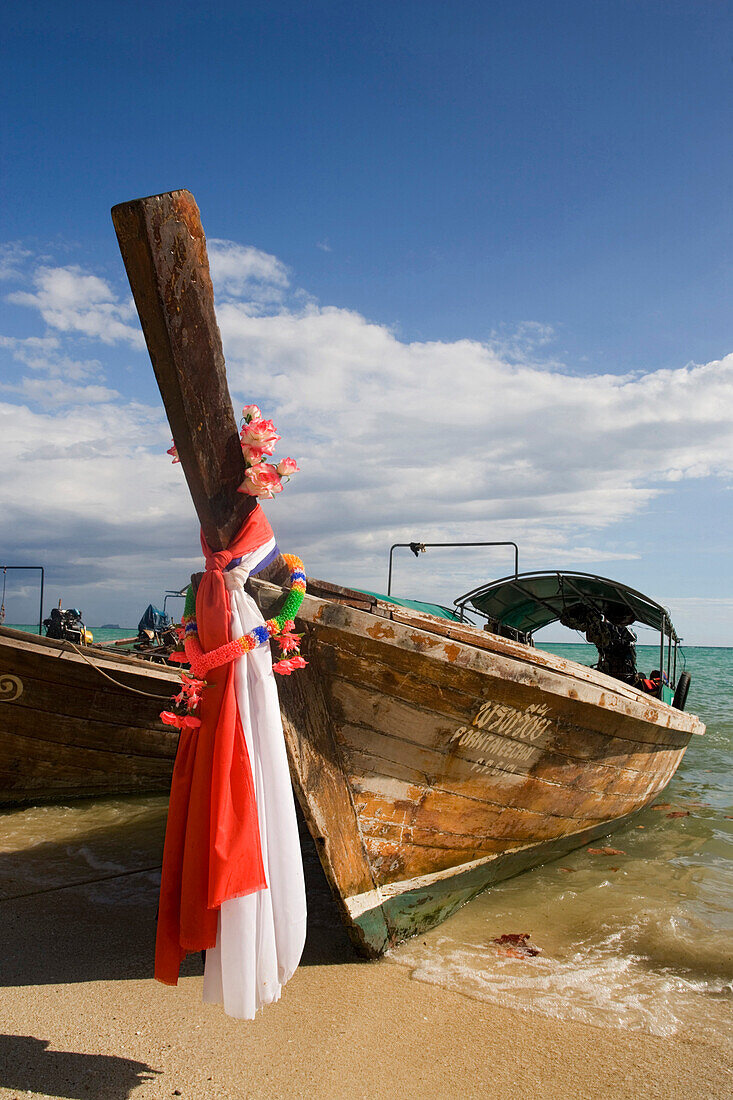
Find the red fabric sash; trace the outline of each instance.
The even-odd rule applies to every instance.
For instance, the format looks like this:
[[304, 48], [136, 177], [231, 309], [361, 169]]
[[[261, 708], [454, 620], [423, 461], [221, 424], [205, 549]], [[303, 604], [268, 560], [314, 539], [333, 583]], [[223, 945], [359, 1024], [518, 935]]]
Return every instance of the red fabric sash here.
[[[218, 913], [222, 901], [266, 888], [253, 778], [235, 695], [233, 662], [208, 673], [199, 712], [201, 727], [182, 729], [173, 773], [163, 859], [156, 945], [155, 978], [167, 984], [177, 984], [180, 966], [187, 953], [215, 947]], [[272, 539], [272, 530], [260, 506], [256, 505], [226, 551], [212, 552], [201, 534], [201, 542], [207, 567], [196, 596], [196, 613], [199, 638], [205, 652], [231, 641], [230, 632], [230, 606], [222, 571], [233, 559], [249, 553]]]

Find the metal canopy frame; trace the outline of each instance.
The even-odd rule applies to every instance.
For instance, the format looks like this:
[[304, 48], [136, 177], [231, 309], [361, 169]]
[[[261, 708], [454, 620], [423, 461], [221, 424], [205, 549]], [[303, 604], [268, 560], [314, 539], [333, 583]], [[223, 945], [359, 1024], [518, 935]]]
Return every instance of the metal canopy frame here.
[[178, 598], [186, 598], [188, 587], [188, 585], [180, 590], [169, 590], [165, 592], [163, 611], [167, 615], [167, 603], [169, 599]]
[[[468, 603], [471, 609], [487, 618], [494, 618], [502, 623], [501, 608], [493, 610], [479, 606], [481, 598], [495, 592], [515, 590], [537, 607], [544, 607], [552, 616], [532, 627], [531, 622], [503, 624], [530, 634], [559, 619], [562, 608], [566, 605], [565, 592], [573, 597], [566, 602], [613, 599], [624, 604], [634, 616], [634, 621], [661, 631], [660, 668], [664, 669], [664, 639], [676, 648], [680, 640], [676, 633], [667, 609], [642, 593], [620, 582], [598, 575], [575, 571], [548, 570], [530, 573], [514, 574], [480, 585], [453, 601], [462, 620]], [[532, 590], [531, 582], [557, 578], [557, 594], [554, 598]], [[608, 589], [605, 595], [584, 591], [583, 580]], [[671, 654], [667, 653], [667, 664], [671, 662]], [[560, 605], [549, 600], [562, 600]]]
[[43, 608], [45, 575], [45, 569], [41, 566], [27, 566], [1, 565], [0, 569], [4, 574], [8, 571], [17, 571], [28, 570], [40, 572], [40, 589], [39, 618], [38, 635], [42, 637], [43, 629]]
[[519, 564], [519, 549], [516, 542], [508, 540], [496, 541], [425, 543], [421, 542], [399, 543], [390, 546], [389, 560], [387, 595], [391, 595], [393, 560], [394, 550], [398, 548], [409, 548], [417, 559], [420, 553], [424, 553], [428, 548], [487, 547], [512, 547], [514, 551], [515, 577], [518, 576]]

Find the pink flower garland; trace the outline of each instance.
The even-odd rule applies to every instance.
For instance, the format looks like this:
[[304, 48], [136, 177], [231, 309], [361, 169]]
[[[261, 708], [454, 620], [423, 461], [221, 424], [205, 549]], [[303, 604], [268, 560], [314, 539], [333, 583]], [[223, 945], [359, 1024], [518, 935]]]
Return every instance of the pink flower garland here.
[[[291, 476], [300, 471], [297, 462], [291, 457], [286, 457], [276, 464], [264, 461], [266, 457], [271, 457], [276, 444], [281, 438], [277, 433], [272, 420], [264, 419], [258, 405], [246, 405], [242, 411], [242, 425], [240, 431], [240, 441], [245, 463], [245, 478], [237, 491], [261, 498], [271, 498], [283, 490], [283, 478], [289, 480]], [[180, 462], [175, 442], [166, 452], [171, 455], [173, 463]]]
[[[299, 652], [301, 635], [295, 634], [293, 620], [305, 592], [305, 577], [301, 560], [291, 555], [283, 555], [291, 571], [291, 591], [281, 614], [249, 634], [204, 654], [195, 630], [195, 622], [189, 624], [189, 631], [182, 626], [179, 631], [179, 638], [185, 641], [185, 652], [178, 650], [169, 655], [170, 662], [191, 664], [193, 677], [182, 670], [182, 689], [173, 699], [177, 705], [186, 705], [186, 714], [166, 710], [159, 715], [162, 721], [177, 728], [198, 727], [201, 723], [194, 713], [200, 702], [200, 693], [206, 685], [204, 677], [211, 669], [235, 660], [250, 650], [274, 637], [280, 645], [282, 658], [272, 666], [274, 672], [287, 676], [308, 664]], [[257, 497], [270, 498], [283, 490], [283, 478], [287, 480], [300, 469], [292, 457], [283, 458], [277, 465], [263, 460], [272, 455], [276, 444], [280, 439], [271, 420], [264, 419], [258, 405], [248, 405], [243, 408], [240, 438], [245, 465], [245, 478], [237, 491]], [[181, 461], [174, 441], [168, 452], [174, 464]]]
[[192, 713], [197, 709], [200, 702], [201, 692], [206, 686], [205, 681], [192, 677], [182, 670], [181, 675], [182, 683], [181, 690], [176, 696], [172, 697], [174, 702], [178, 705], [185, 704], [187, 713], [183, 714], [170, 711], [165, 711], [160, 714], [161, 720], [166, 724], [182, 729], [186, 727], [196, 728], [201, 725], [201, 720]]
[[276, 465], [264, 459], [272, 455], [276, 444], [281, 438], [276, 432], [273, 421], [264, 419], [258, 405], [248, 405], [243, 408], [242, 413], [243, 422], [240, 432], [240, 439], [246, 467], [245, 478], [238, 491], [262, 498], [271, 498], [283, 489], [282, 478], [288, 479], [300, 469], [295, 460], [290, 457], [283, 459]]

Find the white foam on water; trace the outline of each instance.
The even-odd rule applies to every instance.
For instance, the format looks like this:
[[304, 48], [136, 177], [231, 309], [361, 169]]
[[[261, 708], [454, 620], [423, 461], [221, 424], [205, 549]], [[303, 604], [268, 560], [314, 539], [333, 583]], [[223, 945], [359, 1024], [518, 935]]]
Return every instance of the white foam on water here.
[[[640, 1030], [658, 1036], [685, 1034], [733, 1041], [733, 812], [730, 777], [733, 767], [733, 650], [692, 651], [689, 661], [694, 680], [689, 709], [700, 714], [708, 726], [705, 737], [693, 738], [675, 779], [653, 806], [607, 840], [580, 849], [555, 862], [501, 883], [463, 907], [439, 928], [410, 940], [389, 952], [393, 962], [410, 968], [412, 977], [506, 1007], [600, 1026]], [[502, 956], [493, 940], [504, 934], [527, 932], [543, 954], [523, 959]], [[618, 851], [603, 855], [604, 843]]]
[[112, 862], [96, 856], [92, 849], [87, 846], [84, 845], [80, 846], [66, 846], [66, 854], [71, 858], [80, 857], [88, 866], [94, 870], [103, 871], [112, 873], [117, 872], [125, 872], [128, 868], [125, 863]]
[[729, 977], [686, 977], [676, 971], [650, 969], [648, 957], [628, 951], [625, 931], [618, 930], [594, 942], [579, 943], [567, 957], [544, 955], [522, 959], [503, 957], [493, 944], [459, 944], [444, 936], [432, 942], [417, 938], [390, 952], [391, 960], [411, 969], [411, 977], [516, 1010], [530, 1010], [549, 1016], [600, 1026], [639, 1030], [658, 1036], [671, 1036], [693, 1025], [698, 1035], [704, 1030], [711, 1035], [733, 1034], [729, 1015], [733, 990]]

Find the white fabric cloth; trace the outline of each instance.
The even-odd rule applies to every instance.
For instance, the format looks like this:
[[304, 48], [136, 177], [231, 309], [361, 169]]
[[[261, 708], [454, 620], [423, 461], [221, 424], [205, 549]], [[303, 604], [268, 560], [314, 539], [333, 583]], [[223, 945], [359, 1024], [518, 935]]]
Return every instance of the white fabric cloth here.
[[[268, 888], [250, 895], [225, 901], [221, 906], [216, 947], [206, 953], [203, 1001], [222, 1004], [227, 1015], [252, 1020], [260, 1007], [278, 1000], [283, 986], [296, 970], [306, 938], [306, 906], [302, 859], [276, 685], [269, 644], [250, 651], [235, 662], [235, 691], [254, 779], [263, 861]], [[238, 566], [223, 575], [230, 598], [232, 638], [240, 637], [265, 621], [255, 603], [242, 587], [250, 572], [269, 553], [268, 544], [244, 558]]]

